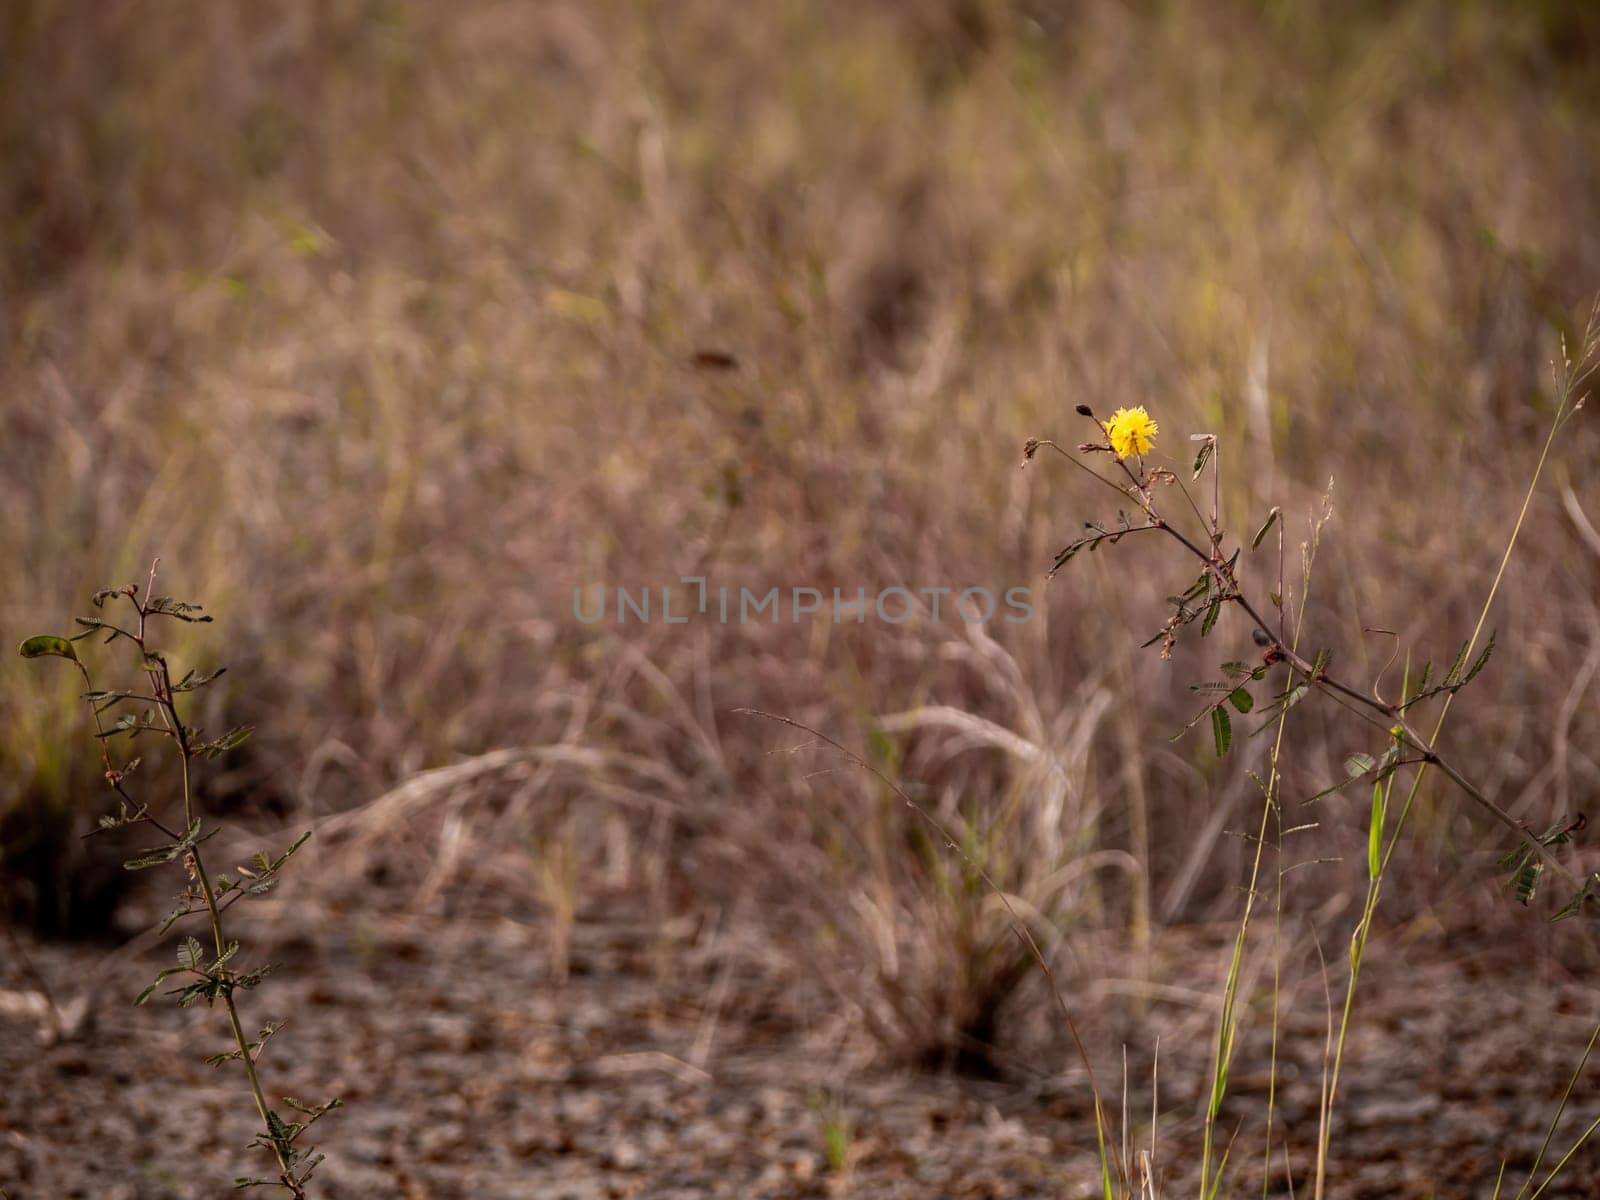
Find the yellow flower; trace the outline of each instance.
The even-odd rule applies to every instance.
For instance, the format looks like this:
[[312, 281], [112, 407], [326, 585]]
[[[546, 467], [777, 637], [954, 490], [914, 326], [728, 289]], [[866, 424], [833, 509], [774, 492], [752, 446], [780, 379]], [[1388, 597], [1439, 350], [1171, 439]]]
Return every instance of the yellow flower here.
[[1119, 459], [1148, 453], [1159, 428], [1142, 405], [1132, 408], [1118, 408], [1104, 426], [1114, 452]]

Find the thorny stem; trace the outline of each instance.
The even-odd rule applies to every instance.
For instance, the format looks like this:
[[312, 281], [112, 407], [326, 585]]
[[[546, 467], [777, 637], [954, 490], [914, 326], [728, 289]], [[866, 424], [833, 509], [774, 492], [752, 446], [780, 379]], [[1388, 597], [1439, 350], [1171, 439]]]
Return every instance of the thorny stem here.
[[[1268, 661], [1284, 661], [1306, 678], [1306, 683], [1349, 699], [1387, 718], [1395, 732], [1422, 753], [1424, 764], [1437, 766], [1464, 794], [1522, 840], [1549, 867], [1571, 886], [1582, 887], [1585, 881], [1552, 854], [1534, 832], [1486, 796], [1436, 750], [1433, 739], [1427, 738], [1406, 720], [1400, 708], [1318, 670], [1282, 638], [1244, 594], [1221, 551], [1220, 534], [1212, 534], [1213, 550], [1208, 552], [1163, 518], [1155, 506], [1148, 479], [1133, 472], [1125, 459], [1116, 458], [1117, 465], [1128, 478], [1131, 490], [1118, 487], [1095, 472], [1090, 472], [1120, 492], [1131, 496], [1143, 510], [1150, 524], [1119, 532], [1132, 532], [1136, 529], [1162, 529], [1198, 560], [1217, 583], [1223, 600], [1235, 602], [1266, 639], [1265, 655]], [[1474, 642], [1483, 624], [1480, 619]]]
[[[269, 1109], [259, 1078], [249, 1041], [242, 1026], [231, 984], [222, 993], [231, 1029], [256, 1107], [281, 1170], [281, 1181], [298, 1200], [303, 1200], [305, 1192], [293, 1174], [293, 1166], [273, 1130]], [[154, 660], [158, 665], [149, 669], [161, 707], [162, 717], [179, 747], [186, 829], [193, 826], [189, 734], [177, 711], [168, 665], [164, 656], [156, 655]], [[205, 904], [218, 958], [224, 955], [227, 943], [214, 890], [203, 863], [200, 849], [197, 845], [190, 848], [193, 865]], [[144, 616], [141, 611], [141, 635]], [[140, 650], [145, 650], [141, 637]]]
[[1435, 766], [1473, 801], [1520, 838], [1549, 866], [1566, 881], [1580, 887], [1583, 880], [1556, 858], [1531, 830], [1485, 795], [1435, 749], [1434, 740], [1426, 737], [1403, 717], [1400, 706], [1388, 703], [1368, 693], [1364, 693], [1316, 668], [1279, 638], [1225, 570], [1220, 554], [1208, 555], [1183, 534], [1152, 513], [1155, 526], [1165, 530], [1205, 563], [1207, 568], [1225, 588], [1225, 597], [1237, 603], [1255, 625], [1270, 640], [1265, 653], [1278, 655], [1311, 684], [1339, 694], [1380, 714], [1390, 720], [1403, 738], [1420, 752], [1426, 764]]
[[[222, 996], [233, 1035], [255, 1104], [282, 1172], [282, 1181], [297, 1198], [304, 1197], [304, 1191], [294, 1179], [292, 1165], [272, 1129], [267, 1102], [259, 1078], [250, 1045], [241, 1023], [231, 984], [224, 989]], [[162, 719], [167, 722], [179, 747], [186, 826], [192, 825], [192, 793], [189, 762], [190, 752], [187, 730], [178, 715], [171, 687], [170, 673], [165, 658], [158, 656], [159, 674], [157, 693], [162, 699]], [[194, 868], [206, 907], [217, 955], [223, 955], [227, 945], [218, 904], [198, 846], [190, 849]]]
[[[141, 814], [133, 819], [150, 824], [163, 834], [175, 841], [181, 836], [151, 814], [141, 812], [141, 807], [126, 790], [123, 783], [123, 772], [115, 768], [110, 758], [109, 741], [103, 723], [100, 718], [101, 709], [95, 700], [87, 700], [95, 727], [106, 781], [126, 804], [132, 805], [135, 813]], [[73, 659], [74, 664], [85, 682], [86, 691], [90, 693], [94, 691], [92, 678], [86, 666], [79, 660]]]
[[[116, 632], [136, 645], [142, 657], [156, 707], [167, 735], [177, 747], [180, 762], [185, 832], [194, 827], [190, 732], [178, 712], [168, 664], [164, 656], [146, 648], [146, 627], [150, 611], [147, 600], [140, 600], [135, 584], [123, 591], [138, 613], [137, 632], [116, 628]], [[221, 993], [234, 1041], [267, 1139], [280, 1168], [279, 1182], [298, 1200], [305, 1200], [306, 1194], [301, 1180], [296, 1177], [286, 1149], [275, 1136], [267, 1102], [247, 1036], [242, 1025], [230, 980]], [[217, 958], [223, 957], [228, 944], [222, 922], [223, 906], [219, 906], [199, 845], [190, 846], [186, 855], [205, 905]], [[120, 776], [111, 763], [98, 708], [92, 699], [90, 705], [101, 744], [108, 780], [123, 799], [133, 803], [123, 788]], [[149, 815], [142, 817], [175, 841], [180, 836]], [[152, 590], [156, 567], [152, 564], [147, 594]], [[88, 670], [79, 662], [79, 670], [88, 682]]]

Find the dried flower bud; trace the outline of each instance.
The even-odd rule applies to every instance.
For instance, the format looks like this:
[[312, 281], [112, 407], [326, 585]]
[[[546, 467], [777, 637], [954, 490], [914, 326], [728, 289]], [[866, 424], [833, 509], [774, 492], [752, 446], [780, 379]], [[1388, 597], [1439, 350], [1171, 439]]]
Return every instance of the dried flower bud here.
[[1078, 404], [1075, 408], [1075, 412], [1079, 415], [1087, 417], [1093, 417], [1093, 412], [1089, 405], [1085, 404]]

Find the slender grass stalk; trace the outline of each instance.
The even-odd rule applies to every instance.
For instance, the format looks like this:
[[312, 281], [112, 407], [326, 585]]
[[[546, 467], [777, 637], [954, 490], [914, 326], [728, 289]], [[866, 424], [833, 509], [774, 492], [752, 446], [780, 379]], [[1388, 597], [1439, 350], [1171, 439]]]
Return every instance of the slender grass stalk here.
[[[1257, 893], [1262, 856], [1270, 817], [1279, 812], [1277, 797], [1280, 780], [1280, 761], [1289, 710], [1286, 705], [1278, 714], [1260, 820], [1243, 911], [1236, 934], [1224, 986], [1210, 1096], [1203, 1129], [1200, 1200], [1209, 1200], [1217, 1194], [1227, 1157], [1219, 1163], [1213, 1178], [1211, 1171], [1215, 1124], [1226, 1092], [1228, 1072], [1232, 1059], [1237, 1023], [1234, 1015], [1246, 944]], [[1307, 545], [1292, 645], [1297, 648], [1306, 607], [1317, 540], [1315, 534]], [[1274, 987], [1274, 1078], [1276, 1057], [1277, 978], [1275, 966]], [[1277, 892], [1281, 914], [1281, 865]], [[1270, 1124], [1268, 1154], [1270, 1160]]]
[[1283, 905], [1283, 869], [1281, 859], [1283, 835], [1282, 805], [1274, 805], [1274, 812], [1276, 823], [1276, 847], [1280, 857], [1275, 883], [1272, 946], [1273, 977], [1272, 984], [1271, 1035], [1269, 1058], [1268, 1093], [1264, 1138], [1263, 1184], [1263, 1200], [1269, 1193], [1272, 1155], [1272, 1137], [1276, 1107], [1276, 1092], [1280, 1029], [1281, 972], [1282, 964], [1281, 936]]
[[1533, 1184], [1541, 1164], [1549, 1148], [1572, 1093], [1600, 1036], [1600, 1025], [1597, 1025], [1576, 1067], [1567, 1083], [1535, 1160], [1529, 1171], [1527, 1179], [1516, 1195], [1515, 1200], [1521, 1200]]
[[[1338, 1086], [1361, 966], [1389, 863], [1398, 846], [1429, 765], [1438, 765], [1452, 780], [1476, 797], [1476, 790], [1434, 756], [1418, 764], [1394, 828], [1381, 857], [1378, 873], [1369, 882], [1361, 916], [1352, 935], [1349, 974], [1337, 1037], [1329, 1089], [1329, 1103], [1319, 1127], [1314, 1200], [1323, 1200], [1331, 1129], [1329, 1114]], [[1560, 391], [1559, 402], [1492, 582], [1467, 644], [1466, 658], [1474, 653], [1502, 584], [1557, 435], [1571, 411], [1575, 387], [1587, 374], [1573, 369], [1569, 361], [1567, 378]], [[1455, 693], [1447, 693], [1426, 745], [1435, 746], [1450, 712]], [[1587, 364], [1594, 352], [1595, 325], [1592, 317], [1579, 362], [1581, 367]], [[1478, 797], [1520, 831], [1522, 827], [1485, 798]], [[1563, 875], [1576, 882], [1564, 864], [1555, 863]]]
[[1538, 1200], [1548, 1186], [1556, 1179], [1567, 1164], [1577, 1153], [1600, 1125], [1600, 1117], [1597, 1117], [1584, 1131], [1567, 1152], [1552, 1169], [1548, 1176], [1530, 1196], [1528, 1200]]

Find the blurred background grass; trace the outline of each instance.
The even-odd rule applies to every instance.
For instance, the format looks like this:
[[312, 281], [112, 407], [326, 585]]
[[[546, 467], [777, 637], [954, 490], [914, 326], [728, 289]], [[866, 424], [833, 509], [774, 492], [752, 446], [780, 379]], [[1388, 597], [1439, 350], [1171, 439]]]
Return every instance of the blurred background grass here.
[[[1237, 619], [1169, 663], [1139, 649], [1190, 572], [1166, 551], [1131, 544], [1083, 560], [1045, 589], [1050, 558], [1105, 502], [1063, 463], [1016, 469], [1026, 436], [1081, 439], [1074, 403], [1148, 405], [1180, 470], [1194, 431], [1220, 434], [1226, 520], [1245, 535], [1275, 502], [1290, 516], [1291, 548], [1332, 481], [1334, 510], [1312, 592], [1312, 635], [1355, 678], [1372, 678], [1390, 653], [1375, 625], [1445, 662], [1469, 632], [1553, 409], [1549, 365], [1600, 282], [1600, 12], [1586, 3], [1050, 3], [1028, 0], [463, 4], [289, 0], [272, 6], [19, 0], [0, 14], [0, 311], [6, 638], [59, 629], [95, 587], [128, 581], [161, 554], [169, 589], [220, 614], [182, 644], [232, 668], [201, 723], [256, 722], [261, 732], [206, 788], [230, 819], [261, 824], [352, 813], [423, 771], [527, 747], [533, 769], [506, 779], [496, 759], [362, 840], [361, 881], [425, 880], [426, 903], [484, 902], [485, 847], [511, 851], [496, 891], [566, 920], [600, 892], [649, 889], [666, 912], [747, 898], [795, 950], [825, 963], [888, 1043], [926, 1060], [984, 1044], [1026, 971], [979, 884], [873, 782], [770, 751], [801, 739], [730, 711], [747, 704], [813, 722], [902, 778], [1051, 929], [1119, 944], [1157, 924], [1232, 912], [1257, 742], [1219, 768], [1203, 739], [1167, 741], [1191, 713], [1186, 685], [1251, 649]], [[1600, 778], [1590, 686], [1600, 655], [1600, 561], [1571, 512], [1600, 521], [1594, 423], [1571, 425], [1494, 617], [1502, 651], [1455, 711], [1447, 741], [1499, 801], [1537, 826], [1591, 803]], [[72, 679], [11, 657], [0, 668], [0, 857], [11, 917], [52, 933], [104, 930], [123, 882], [111, 850], [78, 840], [102, 805], [97, 762], [62, 734], [80, 724]], [[729, 587], [1035, 586], [1038, 619], [977, 634], [958, 623], [583, 625], [572, 614], [575, 587], [658, 587], [689, 573]], [[1438, 791], [1391, 893], [1398, 911], [1493, 912], [1492, 837]], [[1371, 739], [1338, 712], [1295, 716], [1288, 795], [1310, 794]], [[1298, 857], [1361, 855], [1360, 803], [1333, 800]], [[1297, 873], [1292, 907], [1348, 900], [1360, 874], [1335, 865]]]

